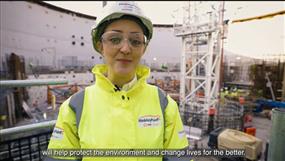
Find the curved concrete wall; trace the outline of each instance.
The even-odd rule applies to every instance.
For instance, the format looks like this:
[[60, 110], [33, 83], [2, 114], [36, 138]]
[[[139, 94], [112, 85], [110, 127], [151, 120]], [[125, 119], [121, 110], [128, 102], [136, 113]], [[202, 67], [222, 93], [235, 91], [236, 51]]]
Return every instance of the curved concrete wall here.
[[[67, 66], [77, 65], [90, 67], [98, 63], [103, 63], [103, 61], [93, 48], [90, 34], [91, 28], [95, 22], [95, 18], [78, 16], [73, 12], [63, 12], [59, 9], [48, 7], [42, 5], [44, 2], [39, 3], [22, 1], [1, 1], [1, 57], [3, 58], [5, 54], [9, 54], [13, 52], [19, 55], [23, 55], [26, 60], [26, 67], [30, 62], [36, 66], [51, 66], [54, 68], [61, 69]], [[160, 65], [163, 63], [178, 63], [181, 50], [181, 39], [174, 36], [173, 29], [170, 27], [155, 27], [153, 38], [143, 58], [142, 63], [149, 65], [155, 66], [154, 63]], [[152, 59], [156, 57], [156, 61]]]

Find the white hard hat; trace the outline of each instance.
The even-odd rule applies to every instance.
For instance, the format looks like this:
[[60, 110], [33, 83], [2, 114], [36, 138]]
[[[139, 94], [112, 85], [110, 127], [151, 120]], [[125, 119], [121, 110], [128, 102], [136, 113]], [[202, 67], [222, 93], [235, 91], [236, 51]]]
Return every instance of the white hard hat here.
[[105, 27], [105, 22], [109, 22], [112, 20], [118, 19], [125, 15], [128, 15], [133, 16], [139, 19], [142, 23], [147, 31], [146, 35], [147, 40], [151, 40], [153, 32], [153, 27], [152, 23], [149, 18], [145, 17], [142, 11], [135, 2], [131, 1], [117, 1], [112, 3], [110, 2], [104, 7], [103, 11], [102, 18], [97, 25], [95, 25], [91, 32], [92, 36], [93, 46], [94, 47], [96, 51], [100, 53], [98, 45], [99, 40], [100, 42], [100, 37], [103, 33], [106, 26]]

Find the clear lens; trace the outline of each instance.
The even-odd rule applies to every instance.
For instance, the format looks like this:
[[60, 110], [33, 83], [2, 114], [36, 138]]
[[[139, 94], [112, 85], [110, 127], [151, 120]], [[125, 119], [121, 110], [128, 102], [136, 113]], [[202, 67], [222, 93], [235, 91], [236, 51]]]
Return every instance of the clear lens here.
[[124, 34], [119, 32], [115, 32], [111, 31], [113, 32], [107, 32], [102, 35], [101, 40], [108, 45], [115, 48], [119, 48], [122, 47], [123, 43], [124, 40], [128, 40], [129, 45], [134, 48], [139, 48], [143, 46], [146, 42], [146, 37], [141, 33], [130, 33], [127, 38], [124, 38]]

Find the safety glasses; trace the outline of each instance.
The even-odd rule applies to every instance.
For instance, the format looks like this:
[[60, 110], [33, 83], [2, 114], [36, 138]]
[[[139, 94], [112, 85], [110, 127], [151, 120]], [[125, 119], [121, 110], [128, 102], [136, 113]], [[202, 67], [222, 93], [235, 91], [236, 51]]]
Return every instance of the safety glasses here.
[[101, 41], [107, 45], [109, 46], [117, 49], [122, 47], [124, 43], [125, 40], [127, 40], [131, 48], [138, 49], [144, 46], [147, 42], [146, 37], [141, 33], [131, 33], [127, 34], [127, 38], [125, 37], [123, 33], [114, 31], [108, 31], [110, 32], [105, 32], [101, 37]]

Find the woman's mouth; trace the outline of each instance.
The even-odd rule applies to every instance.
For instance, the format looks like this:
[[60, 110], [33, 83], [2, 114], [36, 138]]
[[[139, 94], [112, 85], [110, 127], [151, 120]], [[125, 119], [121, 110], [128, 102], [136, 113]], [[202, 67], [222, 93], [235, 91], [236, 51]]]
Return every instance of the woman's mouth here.
[[124, 63], [131, 63], [132, 61], [128, 59], [117, 59], [117, 61]]

